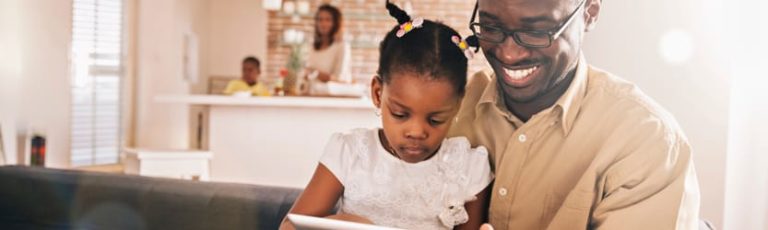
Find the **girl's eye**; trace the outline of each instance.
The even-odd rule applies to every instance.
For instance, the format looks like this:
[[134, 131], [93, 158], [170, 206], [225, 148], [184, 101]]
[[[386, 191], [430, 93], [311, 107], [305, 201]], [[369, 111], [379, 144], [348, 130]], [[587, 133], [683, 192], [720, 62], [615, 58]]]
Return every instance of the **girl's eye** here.
[[434, 126], [439, 125], [444, 123], [444, 121], [440, 120], [433, 119], [429, 119], [429, 123]]
[[406, 118], [407, 115], [398, 113], [391, 113], [391, 115], [397, 119], [402, 119]]

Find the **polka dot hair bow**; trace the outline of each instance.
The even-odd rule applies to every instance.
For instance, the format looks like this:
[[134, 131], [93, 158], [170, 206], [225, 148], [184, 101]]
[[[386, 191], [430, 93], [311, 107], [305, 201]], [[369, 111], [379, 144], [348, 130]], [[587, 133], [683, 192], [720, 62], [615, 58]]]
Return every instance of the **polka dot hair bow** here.
[[462, 51], [467, 58], [468, 59], [472, 59], [474, 55], [470, 48], [469, 50], [469, 46], [466, 41], [467, 40], [463, 40], [458, 36], [454, 35], [453, 37], [452, 35], [452, 42], [458, 46]]
[[396, 36], [399, 38], [403, 37], [405, 34], [413, 30], [414, 29], [422, 27], [424, 21], [423, 18], [416, 18], [416, 19], [404, 23], [400, 25], [400, 29], [396, 32]]

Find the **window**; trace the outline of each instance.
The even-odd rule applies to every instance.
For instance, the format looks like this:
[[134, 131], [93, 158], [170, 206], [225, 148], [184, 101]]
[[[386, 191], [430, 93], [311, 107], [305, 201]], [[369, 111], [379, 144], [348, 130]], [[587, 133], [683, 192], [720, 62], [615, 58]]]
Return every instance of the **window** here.
[[72, 94], [71, 113], [71, 166], [117, 163], [119, 155], [122, 131], [121, 122], [121, 92], [123, 59], [122, 61], [123, 21], [123, 0], [73, 0], [71, 67], [71, 90]]

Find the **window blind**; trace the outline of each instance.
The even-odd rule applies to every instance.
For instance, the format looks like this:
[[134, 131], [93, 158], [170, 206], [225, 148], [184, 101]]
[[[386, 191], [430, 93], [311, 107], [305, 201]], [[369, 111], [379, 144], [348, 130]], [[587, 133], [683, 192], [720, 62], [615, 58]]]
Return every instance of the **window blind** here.
[[71, 90], [72, 95], [71, 104], [71, 166], [117, 163], [119, 155], [122, 131], [121, 124], [121, 90], [122, 80], [123, 0], [73, 0], [73, 4], [71, 60], [72, 65]]

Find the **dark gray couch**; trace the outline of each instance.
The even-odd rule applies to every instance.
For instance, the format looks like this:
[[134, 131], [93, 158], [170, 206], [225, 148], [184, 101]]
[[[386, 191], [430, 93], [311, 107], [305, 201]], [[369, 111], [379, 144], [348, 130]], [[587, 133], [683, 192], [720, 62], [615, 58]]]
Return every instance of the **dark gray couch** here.
[[16, 166], [0, 166], [0, 229], [277, 229], [281, 220], [301, 191], [297, 189], [238, 184], [188, 181], [113, 174]]

